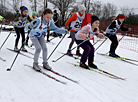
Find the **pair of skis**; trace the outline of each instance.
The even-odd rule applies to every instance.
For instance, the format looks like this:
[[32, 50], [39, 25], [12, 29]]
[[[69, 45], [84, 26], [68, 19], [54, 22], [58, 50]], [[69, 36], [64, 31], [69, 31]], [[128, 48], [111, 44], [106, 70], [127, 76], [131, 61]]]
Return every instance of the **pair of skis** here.
[[[87, 70], [93, 71], [100, 74], [107, 76], [114, 79], [118, 79], [125, 80], [127, 78], [123, 78], [108, 72], [101, 69], [95, 69], [90, 67], [90, 69], [85, 69]], [[70, 62], [66, 62], [73, 65], [77, 67], [79, 67], [79, 66], [80, 65], [76, 64]], [[83, 67], [80, 67], [81, 68]], [[84, 69], [86, 68], [83, 68]]]
[[[20, 51], [20, 53], [18, 54], [20, 54], [28, 58], [33, 59], [33, 57], [31, 57], [25, 54]], [[7, 48], [9, 50], [13, 52], [14, 52], [19, 53], [15, 51], [13, 49]], [[31, 52], [27, 51], [26, 53], [33, 55], [35, 55]], [[42, 60], [42, 57], [38, 57], [41, 58]]]
[[[33, 57], [31, 57], [21, 52], [18, 54], [20, 54], [31, 59], [33, 59]], [[13, 52], [19, 53], [13, 50], [14, 49], [7, 48], [9, 50]], [[3, 62], [7, 61], [1, 57], [0, 56], [0, 60], [5, 61]], [[28, 53], [32, 55], [35, 55], [32, 53], [27, 51], [27, 53]], [[40, 58], [42, 58], [41, 56]]]
[[[71, 57], [75, 59], [81, 60], [80, 59], [79, 57], [82, 57], [75, 54], [72, 54], [74, 55], [69, 57]], [[97, 62], [101, 64], [104, 64], [104, 62], [101, 62], [94, 60], [94, 62]], [[65, 54], [65, 53], [58, 51], [59, 53], [64, 54]], [[69, 55], [68, 54], [68, 56], [69, 56]], [[76, 56], [77, 56], [77, 57], [76, 58]]]
[[[130, 61], [138, 62], [138, 60], [131, 59], [129, 58], [119, 57], [111, 57], [114, 58], [125, 62], [138, 66], [138, 64], [131, 62]], [[101, 53], [97, 53], [97, 54], [109, 57], [110, 57], [112, 56], [110, 56], [106, 54]]]
[[[20, 54], [31, 59], [33, 59], [33, 57], [31, 57], [25, 54], [20, 51], [19, 54]], [[19, 52], [12, 50], [14, 49], [6, 48], [9, 50], [13, 52], [17, 53]], [[31, 52], [26, 52], [29, 53], [31, 54]]]
[[[63, 84], [67, 84], [67, 82], [62, 81], [48, 74], [41, 70], [42, 71], [36, 71], [54, 80]], [[78, 81], [72, 79], [67, 77], [64, 75], [60, 74], [57, 72], [53, 70], [48, 70], [51, 72], [57, 75], [62, 77], [75, 83], [78, 83]], [[31, 68], [33, 68], [33, 67], [27, 64], [25, 64], [23, 65]], [[41, 66], [40, 66], [40, 67], [44, 68]]]

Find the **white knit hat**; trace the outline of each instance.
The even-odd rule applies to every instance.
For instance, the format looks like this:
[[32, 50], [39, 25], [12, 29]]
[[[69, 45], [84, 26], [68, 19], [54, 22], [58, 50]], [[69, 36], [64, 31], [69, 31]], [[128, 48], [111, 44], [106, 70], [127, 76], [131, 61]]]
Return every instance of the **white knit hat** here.
[[77, 8], [79, 8], [79, 11], [84, 10], [86, 10], [86, 7], [83, 5], [81, 5]]

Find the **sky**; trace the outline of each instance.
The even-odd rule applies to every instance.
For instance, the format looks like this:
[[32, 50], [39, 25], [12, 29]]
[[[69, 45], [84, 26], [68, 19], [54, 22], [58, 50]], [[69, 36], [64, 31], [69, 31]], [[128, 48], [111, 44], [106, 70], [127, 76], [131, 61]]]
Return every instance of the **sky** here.
[[[138, 5], [138, 1], [136, 0], [100, 0], [104, 3], [112, 3], [117, 6], [117, 10], [121, 10], [119, 9], [122, 7], [126, 7], [133, 8], [137, 8], [137, 9], [134, 10], [134, 13], [137, 14], [138, 14], [138, 10], [137, 3]], [[117, 11], [119, 12], [121, 11]]]
[[[137, 9], [134, 10], [134, 13], [137, 14], [138, 14], [138, 8], [137, 6], [138, 2], [137, 0], [98, 0], [101, 1], [104, 3], [112, 3], [117, 6], [117, 10], [121, 10], [119, 9], [122, 7], [126, 7], [126, 6], [130, 8], [137, 8]], [[30, 9], [31, 8], [30, 5], [31, 5], [30, 2], [28, 4], [28, 0], [24, 0], [26, 1], [22, 4], [26, 6]], [[53, 10], [54, 10], [54, 8], [51, 3], [49, 5], [48, 3], [48, 8], [49, 8]], [[29, 14], [31, 14], [32, 10], [29, 10]], [[118, 13], [120, 13], [122, 12], [118, 11]]]

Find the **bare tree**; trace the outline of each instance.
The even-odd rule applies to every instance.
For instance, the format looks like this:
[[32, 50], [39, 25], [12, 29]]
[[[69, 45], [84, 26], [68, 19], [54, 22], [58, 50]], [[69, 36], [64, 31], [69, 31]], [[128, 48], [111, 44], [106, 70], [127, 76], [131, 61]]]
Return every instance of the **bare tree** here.
[[121, 10], [120, 10], [122, 14], [123, 14], [127, 16], [130, 14], [134, 13], [134, 9], [132, 8], [130, 9], [129, 7], [125, 6], [126, 7], [121, 7]]
[[44, 0], [44, 9], [47, 8], [48, 4], [48, 0]]
[[89, 4], [91, 4], [90, 11], [91, 13], [92, 11], [92, 14], [97, 16], [100, 17], [102, 13], [102, 2], [100, 1], [93, 1], [93, 2]]
[[[86, 8], [86, 12], [90, 12], [89, 9], [90, 11], [90, 7], [92, 3], [91, 4], [91, 0], [82, 0], [82, 5], [83, 3]], [[93, 1], [94, 0], [92, 0], [92, 1]]]
[[59, 12], [60, 11], [61, 20], [61, 24], [62, 26], [64, 24], [65, 14], [66, 16], [65, 12], [66, 14], [66, 10], [67, 12], [69, 8], [74, 6], [71, 5], [74, 5], [72, 4], [76, 2], [76, 0], [47, 0], [54, 5], [54, 8], [58, 8]]
[[116, 6], [110, 3], [105, 4], [103, 6], [102, 13], [103, 13], [102, 17], [103, 19], [107, 19], [116, 15], [117, 9], [116, 11], [117, 7]]
[[12, 3], [8, 1], [7, 2], [12, 8], [15, 12], [16, 11], [20, 8], [21, 5], [20, 4], [21, 0], [9, 0], [13, 2]]

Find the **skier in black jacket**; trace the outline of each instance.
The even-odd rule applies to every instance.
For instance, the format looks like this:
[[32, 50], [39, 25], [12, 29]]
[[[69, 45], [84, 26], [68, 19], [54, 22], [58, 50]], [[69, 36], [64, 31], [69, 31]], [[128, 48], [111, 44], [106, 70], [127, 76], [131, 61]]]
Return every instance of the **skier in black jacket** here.
[[122, 14], [119, 14], [115, 19], [107, 28], [105, 32], [106, 32], [106, 35], [111, 41], [112, 42], [110, 47], [109, 56], [114, 57], [118, 57], [120, 56], [116, 54], [115, 51], [118, 45], [118, 40], [116, 34], [116, 33], [119, 28], [123, 31], [129, 31], [132, 29], [130, 28], [124, 28], [123, 23], [123, 22], [125, 18], [126, 17]]

